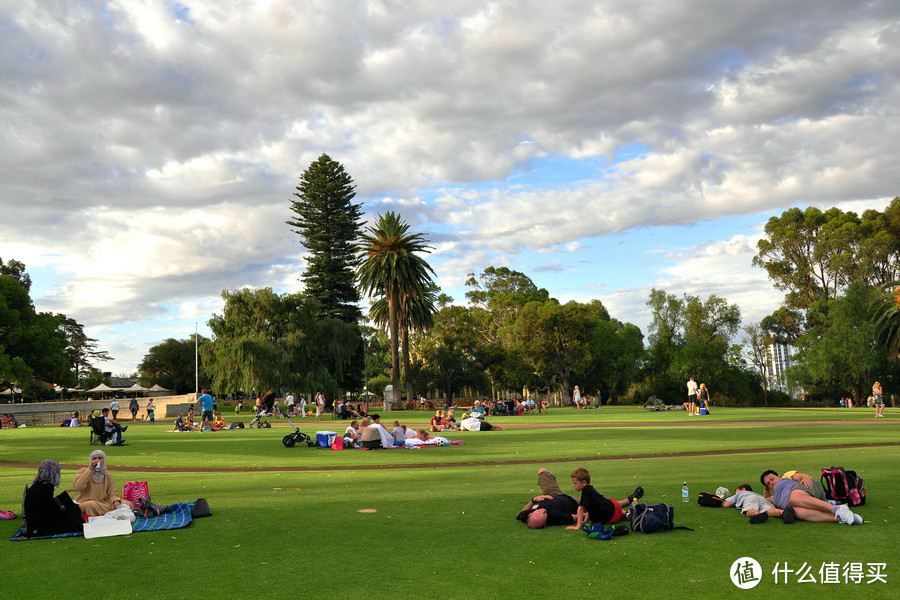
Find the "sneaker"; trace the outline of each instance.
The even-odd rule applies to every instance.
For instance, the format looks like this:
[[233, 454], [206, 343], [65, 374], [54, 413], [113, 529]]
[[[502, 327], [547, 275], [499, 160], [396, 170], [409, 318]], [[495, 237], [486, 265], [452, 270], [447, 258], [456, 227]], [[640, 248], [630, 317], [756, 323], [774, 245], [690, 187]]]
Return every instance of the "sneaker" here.
[[629, 533], [629, 528], [623, 524], [618, 526], [614, 526], [613, 531], [613, 537], [618, 537], [630, 534]]
[[[759, 524], [764, 522], [770, 517], [766, 512], [762, 512], [755, 515], [751, 516], [749, 520], [751, 524]], [[790, 512], [793, 514], [793, 511]]]
[[834, 513], [837, 519], [843, 524], [852, 525], [854, 522], [853, 514], [847, 506], [848, 505], [840, 505]]
[[783, 510], [782, 517], [784, 524], [792, 524], [796, 519], [794, 508], [791, 506]]
[[861, 525], [865, 524], [863, 518], [859, 515], [855, 513], [853, 513], [853, 525]]
[[629, 495], [629, 499], [633, 502], [637, 500], [642, 498], [644, 494], [644, 490], [641, 486], [637, 486], [631, 495]]
[[125, 426], [123, 427], [122, 428], [122, 432], [123, 432], [127, 431], [128, 427], [129, 426]]

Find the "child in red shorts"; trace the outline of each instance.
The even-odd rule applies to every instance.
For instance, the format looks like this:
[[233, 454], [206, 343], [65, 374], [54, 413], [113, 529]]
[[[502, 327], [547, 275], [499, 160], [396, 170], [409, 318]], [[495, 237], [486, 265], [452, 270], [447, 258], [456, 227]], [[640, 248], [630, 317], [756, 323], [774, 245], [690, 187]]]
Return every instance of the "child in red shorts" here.
[[571, 475], [572, 483], [575, 490], [581, 492], [581, 498], [577, 512], [575, 525], [566, 528], [574, 531], [581, 528], [588, 520], [595, 524], [609, 525], [619, 522], [625, 515], [622, 509], [643, 496], [644, 492], [643, 488], [639, 486], [627, 497], [621, 501], [604, 498], [590, 483], [591, 479], [589, 472], [583, 468], [578, 468]]

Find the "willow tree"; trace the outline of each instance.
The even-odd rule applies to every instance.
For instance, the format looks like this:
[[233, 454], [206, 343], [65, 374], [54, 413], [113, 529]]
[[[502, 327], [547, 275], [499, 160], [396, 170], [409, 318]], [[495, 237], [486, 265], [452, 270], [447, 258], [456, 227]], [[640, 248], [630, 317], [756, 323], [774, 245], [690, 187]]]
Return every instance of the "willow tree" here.
[[304, 390], [308, 393], [318, 391], [332, 396], [339, 391], [340, 383], [360, 342], [356, 324], [321, 315], [320, 308], [315, 300], [299, 294], [279, 295], [268, 288], [259, 290], [224, 291], [222, 295], [225, 302], [224, 313], [213, 317], [209, 324], [214, 338], [200, 349], [214, 389], [221, 393], [290, 389]]
[[371, 298], [384, 297], [388, 307], [388, 328], [391, 341], [392, 375], [392, 387], [395, 399], [399, 401], [400, 385], [399, 352], [401, 302], [404, 297], [420, 297], [433, 283], [431, 276], [435, 273], [421, 255], [429, 253], [431, 248], [423, 234], [410, 232], [410, 226], [394, 212], [390, 211], [379, 216], [374, 224], [368, 227], [356, 247], [360, 261], [356, 278], [362, 292]]

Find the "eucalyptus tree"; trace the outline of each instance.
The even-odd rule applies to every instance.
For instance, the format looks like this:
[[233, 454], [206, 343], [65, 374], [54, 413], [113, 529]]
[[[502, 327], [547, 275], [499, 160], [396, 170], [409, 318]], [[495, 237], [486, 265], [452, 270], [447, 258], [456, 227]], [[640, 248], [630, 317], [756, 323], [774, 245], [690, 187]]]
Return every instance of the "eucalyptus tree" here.
[[423, 234], [411, 232], [409, 225], [394, 212], [390, 211], [379, 216], [373, 225], [367, 227], [356, 247], [359, 259], [356, 279], [362, 292], [370, 297], [385, 297], [388, 308], [388, 327], [391, 340], [392, 372], [392, 385], [396, 401], [400, 400], [399, 341], [400, 333], [400, 314], [403, 296], [416, 297], [423, 295], [433, 283], [432, 276], [434, 271], [421, 255], [430, 253], [431, 248]]
[[82, 373], [95, 367], [94, 362], [105, 362], [113, 359], [106, 350], [99, 349], [97, 340], [86, 335], [83, 326], [74, 319], [62, 314], [56, 314], [60, 329], [66, 337], [66, 346], [65, 353], [74, 372], [75, 382], [81, 382]]
[[36, 311], [29, 294], [30, 279], [24, 271], [24, 264], [10, 260], [0, 274], [0, 385], [14, 384], [29, 394], [35, 393], [43, 388], [38, 381], [67, 385], [76, 383], [65, 353], [66, 335], [60, 330], [58, 320], [53, 314]]

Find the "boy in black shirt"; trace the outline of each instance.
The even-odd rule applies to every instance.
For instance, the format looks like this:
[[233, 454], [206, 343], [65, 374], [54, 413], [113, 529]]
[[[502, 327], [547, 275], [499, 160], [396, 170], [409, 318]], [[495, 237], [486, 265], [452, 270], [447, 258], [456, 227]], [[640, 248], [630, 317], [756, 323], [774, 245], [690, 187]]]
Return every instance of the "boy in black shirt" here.
[[582, 492], [577, 512], [575, 525], [566, 528], [573, 530], [580, 529], [588, 520], [595, 524], [608, 525], [616, 523], [626, 515], [622, 509], [643, 496], [644, 490], [640, 485], [627, 497], [621, 501], [608, 499], [601, 494], [590, 484], [591, 478], [589, 472], [583, 468], [578, 468], [571, 475], [574, 490]]

